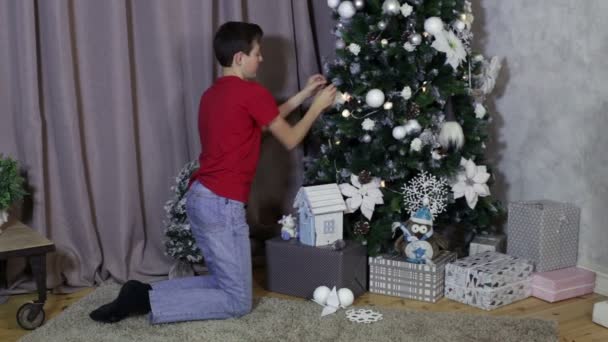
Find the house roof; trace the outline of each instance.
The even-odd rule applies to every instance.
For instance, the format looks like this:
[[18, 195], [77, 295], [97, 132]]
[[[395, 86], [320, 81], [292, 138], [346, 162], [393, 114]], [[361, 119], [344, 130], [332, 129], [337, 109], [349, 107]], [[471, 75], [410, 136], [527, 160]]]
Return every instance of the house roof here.
[[346, 211], [347, 208], [340, 190], [336, 183], [330, 184], [313, 186], [301, 187], [297, 195], [294, 204], [294, 208], [304, 204], [309, 208], [314, 215], [333, 212]]

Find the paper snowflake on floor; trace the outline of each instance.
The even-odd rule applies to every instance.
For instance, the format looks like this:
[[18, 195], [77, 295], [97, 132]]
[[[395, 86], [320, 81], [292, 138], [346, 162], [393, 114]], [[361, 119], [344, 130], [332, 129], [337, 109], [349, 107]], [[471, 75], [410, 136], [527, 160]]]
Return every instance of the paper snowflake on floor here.
[[365, 309], [351, 309], [346, 311], [346, 315], [348, 319], [352, 322], [357, 323], [362, 323], [367, 324], [376, 322], [382, 319], [383, 315], [377, 312], [371, 310]]
[[411, 179], [409, 183], [403, 187], [404, 193], [403, 192], [404, 203], [406, 208], [410, 214], [414, 214], [418, 209], [425, 205], [427, 205], [433, 217], [442, 212], [446, 209], [448, 190], [447, 180], [443, 178], [438, 179], [434, 176], [429, 174], [425, 171], [422, 171], [419, 175]]

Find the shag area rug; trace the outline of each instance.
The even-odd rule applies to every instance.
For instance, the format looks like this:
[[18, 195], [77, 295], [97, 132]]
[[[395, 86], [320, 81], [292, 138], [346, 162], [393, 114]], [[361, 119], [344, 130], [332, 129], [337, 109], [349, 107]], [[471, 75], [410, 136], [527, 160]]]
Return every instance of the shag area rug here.
[[74, 341], [143, 341], [147, 342], [188, 341], [316, 341], [366, 341], [414, 341], [418, 342], [459, 341], [543, 341], [557, 341], [557, 322], [542, 320], [486, 316], [456, 313], [437, 313], [367, 307], [383, 314], [383, 319], [375, 323], [367, 324], [352, 323], [346, 318], [345, 310], [340, 310], [334, 314], [321, 318], [322, 307], [312, 302], [265, 298], [255, 301], [253, 312], [239, 319], [191, 322], [157, 325], [150, 325], [147, 316], [132, 317], [115, 324], [103, 324], [92, 321], [88, 316], [89, 312], [100, 305], [114, 299], [120, 287], [115, 285], [101, 287], [68, 308], [60, 315], [20, 340], [24, 342], [33, 341], [65, 342]]

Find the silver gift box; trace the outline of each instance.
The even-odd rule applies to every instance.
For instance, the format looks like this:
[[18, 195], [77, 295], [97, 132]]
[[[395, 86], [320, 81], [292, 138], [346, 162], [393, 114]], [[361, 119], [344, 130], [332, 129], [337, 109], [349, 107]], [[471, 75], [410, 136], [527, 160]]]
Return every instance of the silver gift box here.
[[580, 213], [580, 209], [571, 204], [544, 200], [540, 201], [516, 202], [510, 203], [508, 209], [507, 254], [527, 259], [534, 263], [536, 272], [543, 272], [575, 266], [577, 262]]

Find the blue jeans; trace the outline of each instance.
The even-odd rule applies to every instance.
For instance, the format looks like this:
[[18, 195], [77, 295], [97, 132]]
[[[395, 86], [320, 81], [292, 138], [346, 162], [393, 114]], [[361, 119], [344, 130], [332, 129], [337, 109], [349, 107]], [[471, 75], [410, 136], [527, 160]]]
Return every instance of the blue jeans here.
[[198, 246], [202, 252], [209, 271], [209, 275], [172, 279], [151, 284], [153, 290], [149, 291], [151, 310], [150, 319], [152, 324], [195, 320], [222, 319], [242, 316], [250, 312], [252, 305], [252, 279], [249, 228], [246, 222], [244, 203], [218, 196], [197, 181], [191, 185], [187, 194], [186, 208], [192, 232]]

